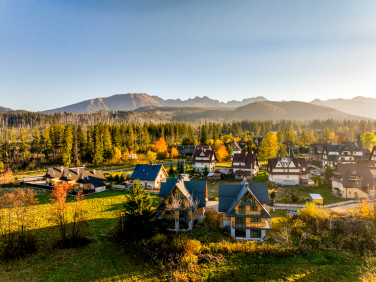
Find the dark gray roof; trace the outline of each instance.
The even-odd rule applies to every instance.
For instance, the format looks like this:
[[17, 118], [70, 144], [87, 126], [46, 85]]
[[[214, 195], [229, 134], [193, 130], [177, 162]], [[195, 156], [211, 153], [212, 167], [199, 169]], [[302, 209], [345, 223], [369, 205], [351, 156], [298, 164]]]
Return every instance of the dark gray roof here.
[[243, 187], [245, 185], [241, 184], [219, 184], [219, 206], [218, 211], [221, 212], [227, 212], [227, 210]]
[[[185, 189], [186, 189], [193, 198], [194, 201], [198, 200], [198, 207], [206, 207], [206, 203], [207, 185], [206, 181], [183, 181]], [[166, 182], [161, 184], [161, 186], [159, 196], [162, 198], [166, 198], [172, 189], [174, 188], [178, 181], [176, 179], [175, 182], [173, 181]]]
[[[236, 200], [238, 201], [242, 198], [237, 196], [242, 190], [245, 184], [219, 184], [219, 207], [218, 212], [227, 212], [230, 206]], [[248, 184], [249, 188], [251, 191], [261, 204], [269, 204], [269, 196], [267, 187], [262, 183], [253, 182]]]
[[175, 180], [173, 181], [169, 181], [162, 183], [161, 182], [159, 197], [164, 198], [166, 198], [172, 189], [175, 185], [177, 181], [176, 179], [167, 179], [170, 180]]
[[160, 165], [141, 164], [137, 164], [131, 176], [132, 181], [133, 180], [137, 179], [144, 180], [149, 180], [154, 181], [157, 177], [160, 170], [162, 169], [163, 165], [158, 164]]

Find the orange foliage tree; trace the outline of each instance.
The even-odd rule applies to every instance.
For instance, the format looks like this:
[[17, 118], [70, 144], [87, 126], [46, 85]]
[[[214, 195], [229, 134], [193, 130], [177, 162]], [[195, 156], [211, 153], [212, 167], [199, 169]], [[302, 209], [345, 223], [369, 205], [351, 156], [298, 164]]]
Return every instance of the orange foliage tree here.
[[58, 226], [59, 228], [60, 233], [62, 237], [62, 241], [67, 239], [68, 224], [69, 222], [68, 217], [68, 211], [66, 199], [67, 197], [67, 193], [73, 188], [67, 183], [62, 183], [54, 188], [51, 195], [52, 211], [53, 216], [52, 218]]
[[32, 210], [32, 206], [36, 205], [38, 201], [35, 197], [36, 193], [35, 193], [30, 189], [18, 189], [12, 193], [5, 193], [0, 199], [0, 231], [1, 235], [13, 236], [15, 233], [13, 232], [18, 232], [20, 236], [24, 236], [26, 231], [32, 226], [33, 222], [32, 217], [33, 215]]
[[35, 221], [34, 218], [35, 213], [33, 208], [38, 202], [33, 191], [29, 189], [16, 189], [16, 191], [12, 193], [5, 193], [0, 199], [0, 257], [6, 260], [10, 259], [19, 258], [29, 253], [35, 252], [37, 249], [36, 239], [35, 235], [30, 232]]
[[160, 139], [156, 141], [154, 145], [154, 149], [155, 149], [157, 153], [162, 153], [166, 152], [168, 147], [166, 142], [164, 138], [162, 136]]

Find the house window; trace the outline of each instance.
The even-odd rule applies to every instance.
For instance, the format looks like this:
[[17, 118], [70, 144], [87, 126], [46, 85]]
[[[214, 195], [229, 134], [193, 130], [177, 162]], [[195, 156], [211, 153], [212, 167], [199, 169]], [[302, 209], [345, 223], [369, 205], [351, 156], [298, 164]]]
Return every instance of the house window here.
[[243, 200], [247, 202], [254, 202], [254, 199], [248, 192], [245, 196], [244, 194]]
[[252, 238], [261, 238], [261, 230], [255, 230], [251, 229], [250, 232], [251, 239]]
[[257, 211], [258, 210], [257, 206], [251, 206], [251, 211]]
[[261, 223], [261, 218], [251, 218], [251, 222], [257, 223]]
[[238, 218], [235, 218], [235, 225], [238, 226], [245, 226], [246, 224], [246, 218], [238, 217], [240, 218], [236, 217]]
[[241, 237], [245, 238], [246, 236], [246, 230], [244, 229], [235, 229], [235, 237]]
[[239, 205], [238, 209], [238, 213], [241, 214], [245, 214], [246, 210], [246, 207], [242, 205]]

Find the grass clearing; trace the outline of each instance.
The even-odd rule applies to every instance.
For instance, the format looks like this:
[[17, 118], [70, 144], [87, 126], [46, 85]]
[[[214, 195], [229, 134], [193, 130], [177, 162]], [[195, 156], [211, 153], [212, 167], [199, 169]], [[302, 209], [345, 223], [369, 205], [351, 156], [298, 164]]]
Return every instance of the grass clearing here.
[[322, 186], [318, 187], [313, 186], [309, 187], [293, 186], [291, 187], [287, 186], [282, 187], [278, 187], [274, 188], [275, 193], [276, 191], [276, 196], [275, 200], [280, 203], [284, 202], [283, 197], [287, 198], [286, 203], [292, 204], [291, 194], [297, 195], [299, 199], [296, 203], [301, 204], [306, 202], [305, 198], [309, 198], [309, 194], [313, 193], [315, 194], [319, 194], [323, 197], [324, 201], [324, 205], [336, 203], [340, 202], [349, 201], [348, 199], [341, 198], [333, 195], [331, 191], [332, 191], [331, 187], [327, 186]]

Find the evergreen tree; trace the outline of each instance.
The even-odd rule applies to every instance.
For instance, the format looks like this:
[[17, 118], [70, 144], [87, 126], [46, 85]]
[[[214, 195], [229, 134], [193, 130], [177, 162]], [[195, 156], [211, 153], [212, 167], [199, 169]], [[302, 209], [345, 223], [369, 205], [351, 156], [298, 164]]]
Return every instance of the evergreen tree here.
[[62, 151], [62, 160], [64, 165], [66, 166], [70, 166], [72, 159], [71, 155], [72, 157], [73, 138], [72, 129], [70, 125], [66, 125], [64, 129], [64, 133]]
[[139, 180], [135, 180], [132, 187], [129, 189], [129, 193], [125, 195], [126, 201], [124, 205], [124, 215], [120, 218], [119, 223], [119, 227], [118, 237], [122, 239], [134, 241], [139, 240], [152, 235], [154, 226], [153, 225], [154, 214], [152, 210], [152, 199], [149, 193], [145, 191], [141, 184]]

